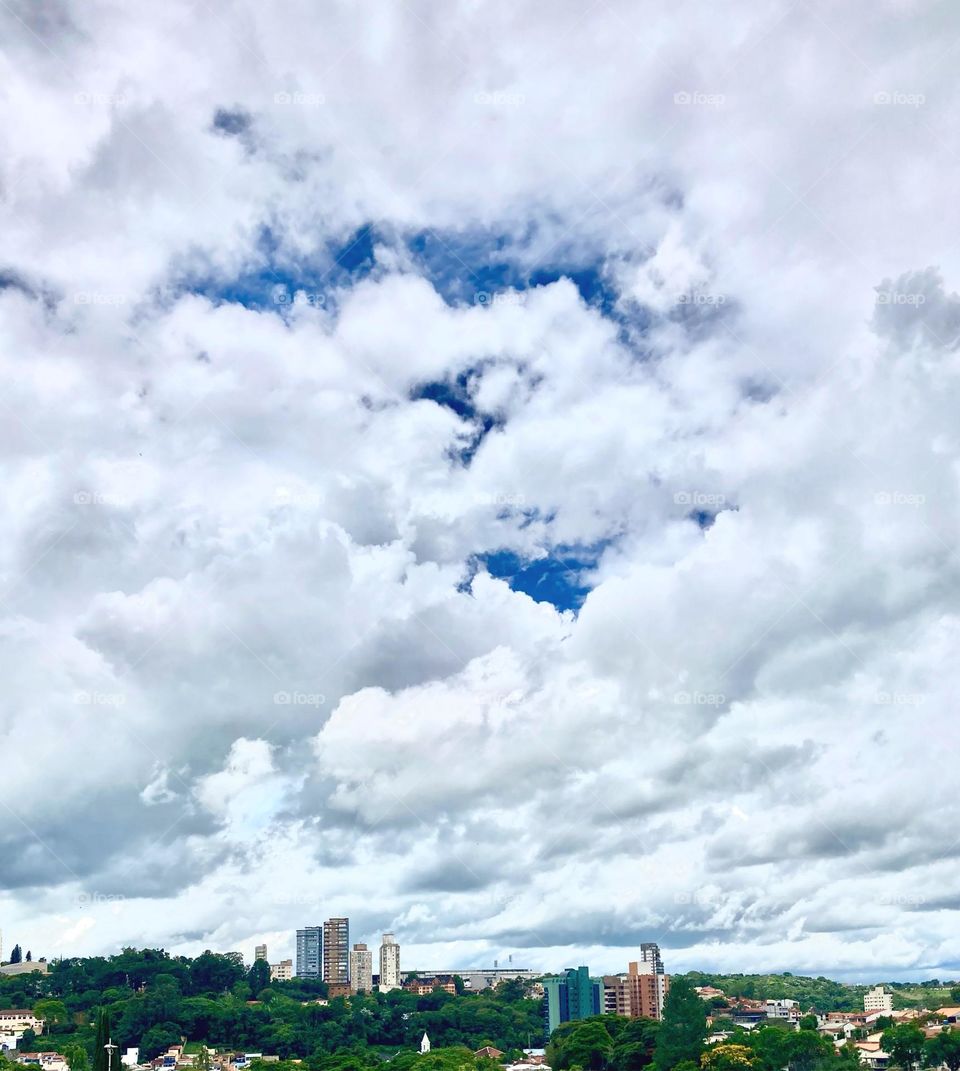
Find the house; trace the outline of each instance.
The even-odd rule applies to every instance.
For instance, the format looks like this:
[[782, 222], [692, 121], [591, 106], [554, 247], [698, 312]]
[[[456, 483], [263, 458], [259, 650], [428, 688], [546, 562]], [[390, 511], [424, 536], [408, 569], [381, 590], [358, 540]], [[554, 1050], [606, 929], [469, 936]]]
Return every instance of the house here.
[[63, 1056], [56, 1052], [26, 1052], [17, 1054], [16, 1063], [38, 1067], [44, 1071], [68, 1071], [68, 1066]]
[[15, 1031], [23, 1032], [28, 1028], [39, 1034], [43, 1031], [44, 1020], [37, 1018], [30, 1009], [0, 1009], [0, 1031], [4, 1032]]
[[403, 984], [403, 989], [418, 996], [429, 995], [435, 989], [440, 989], [452, 995], [456, 995], [456, 986], [452, 976], [443, 976], [439, 975], [430, 977], [417, 977], [409, 979]]
[[488, 1045], [483, 1047], [475, 1052], [474, 1056], [478, 1058], [483, 1057], [498, 1060], [505, 1054], [502, 1051], [492, 1046]]
[[890, 1061], [890, 1055], [882, 1050], [878, 1034], [870, 1036], [867, 1040], [854, 1042], [854, 1046], [858, 1049], [861, 1063], [870, 1068], [878, 1071], [887, 1067]]

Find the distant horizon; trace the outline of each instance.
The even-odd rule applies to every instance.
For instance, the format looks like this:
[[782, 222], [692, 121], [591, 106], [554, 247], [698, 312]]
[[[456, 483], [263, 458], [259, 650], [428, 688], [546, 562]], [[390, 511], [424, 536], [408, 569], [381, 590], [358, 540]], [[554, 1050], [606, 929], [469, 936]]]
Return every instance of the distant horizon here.
[[[949, 968], [958, 972], [955, 978], [941, 970], [920, 968], [881, 975], [873, 972], [831, 969], [769, 969], [739, 970], [686, 966], [678, 970], [671, 970], [669, 965], [670, 949], [660, 946], [667, 975], [685, 975], [696, 973], [718, 976], [773, 977], [786, 975], [801, 978], [824, 978], [847, 985], [873, 985], [891, 983], [916, 985], [937, 980], [945, 987], [960, 985], [960, 968]], [[453, 967], [432, 967], [406, 966], [403, 951], [406, 947], [401, 940], [401, 975], [414, 971], [425, 974], [514, 970], [533, 971], [539, 974], [557, 974], [570, 967], [586, 965], [594, 976], [625, 972], [627, 963], [638, 957], [638, 952], [625, 956], [618, 966], [597, 967], [589, 959], [570, 957], [559, 967], [528, 966], [523, 962], [501, 963], [495, 968], [492, 960], [479, 965], [459, 964]], [[255, 952], [249, 956], [242, 948], [219, 949], [206, 946], [194, 952], [175, 951], [160, 945], [123, 945], [111, 952], [74, 952], [60, 956], [45, 956], [48, 963], [63, 959], [110, 957], [121, 953], [124, 947], [139, 949], [161, 949], [171, 956], [184, 956], [192, 959], [206, 950], [222, 955], [240, 951], [246, 964], [254, 962]], [[263, 943], [267, 944], [269, 962], [276, 963], [285, 960], [295, 961], [295, 950], [273, 954], [270, 942], [256, 941], [250, 943], [251, 948]], [[378, 946], [369, 941], [354, 942], [352, 938], [350, 943], [365, 943], [374, 952]], [[374, 975], [378, 971], [374, 962]]]

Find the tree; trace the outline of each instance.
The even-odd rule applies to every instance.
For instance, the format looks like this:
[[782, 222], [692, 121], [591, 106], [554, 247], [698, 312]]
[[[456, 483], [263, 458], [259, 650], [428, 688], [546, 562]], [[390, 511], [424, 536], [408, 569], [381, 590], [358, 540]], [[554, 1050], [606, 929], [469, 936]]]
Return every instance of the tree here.
[[206, 1045], [202, 1045], [195, 1061], [195, 1065], [199, 1071], [210, 1071], [211, 1061], [209, 1050]]
[[700, 1063], [703, 1071], [751, 1071], [758, 1059], [757, 1055], [750, 1046], [732, 1043], [716, 1044], [702, 1054]]
[[70, 1071], [89, 1071], [90, 1066], [89, 1059], [86, 1049], [82, 1045], [74, 1043], [64, 1046], [63, 1051], [63, 1055], [67, 1062]]
[[602, 1022], [595, 1019], [589, 1019], [579, 1024], [570, 1034], [562, 1053], [560, 1068], [568, 1068], [579, 1066], [587, 1071], [604, 1071], [609, 1066], [613, 1052], [613, 1042], [610, 1034]]
[[960, 1031], [954, 1030], [945, 1030], [927, 1040], [925, 1047], [926, 1063], [930, 1066], [938, 1066], [944, 1063], [950, 1071], [960, 1071]]
[[818, 1020], [816, 1014], [806, 1014], [800, 1018], [798, 1025], [800, 1030], [809, 1030], [816, 1031], [818, 1028]]
[[93, 1057], [93, 1071], [112, 1071], [119, 1067], [119, 1060], [116, 1055], [111, 1059], [106, 1047], [112, 1039], [110, 1019], [108, 1011], [102, 1008], [97, 1018]]
[[17, 964], [22, 962], [22, 952], [20, 944], [15, 944], [11, 952], [10, 961], [11, 964]]
[[152, 1027], [142, 1035], [140, 1046], [140, 1056], [142, 1060], [150, 1060], [161, 1054], [171, 1046], [179, 1043], [181, 1036], [180, 1028], [177, 1023], [165, 1022]]
[[271, 980], [269, 963], [261, 959], [254, 962], [247, 975], [247, 979], [253, 999], [256, 999], [262, 990], [268, 986]]
[[32, 960], [32, 953], [29, 949], [26, 954], [26, 962], [31, 962]]
[[612, 1065], [616, 1071], [640, 1071], [652, 1063], [659, 1026], [659, 1021], [641, 1018], [636, 1018], [628, 1021], [619, 1034], [615, 1041], [612, 1060]]
[[656, 1071], [673, 1071], [681, 1061], [699, 1062], [706, 1033], [706, 1018], [705, 1005], [687, 979], [675, 976], [664, 1004], [663, 1016], [658, 1033], [653, 1063]]
[[883, 1050], [889, 1054], [894, 1064], [908, 1071], [918, 1064], [923, 1054], [925, 1038], [923, 1031], [916, 1025], [912, 1023], [905, 1023], [886, 1029], [881, 1036], [881, 1043]]
[[37, 1036], [35, 1031], [28, 1027], [23, 1033], [18, 1047], [23, 1051], [35, 1051], [36, 1043]]
[[951, 1000], [955, 1002], [960, 1003], [960, 986], [955, 986], [951, 988], [950, 993]]
[[35, 1017], [42, 1020], [48, 1033], [52, 1032], [52, 1027], [66, 1022], [68, 1015], [66, 1007], [62, 1001], [55, 999], [44, 999], [38, 1001], [34, 1004], [33, 1011]]

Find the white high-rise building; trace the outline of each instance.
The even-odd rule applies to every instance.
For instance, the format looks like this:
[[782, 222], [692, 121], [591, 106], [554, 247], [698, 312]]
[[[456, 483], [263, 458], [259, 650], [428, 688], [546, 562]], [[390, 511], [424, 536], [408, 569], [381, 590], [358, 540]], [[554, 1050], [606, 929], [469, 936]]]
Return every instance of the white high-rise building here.
[[382, 937], [382, 942], [380, 950], [380, 972], [379, 991], [388, 992], [400, 987], [400, 948], [395, 939], [393, 933], [385, 933]]
[[864, 996], [864, 1009], [865, 1013], [871, 1013], [875, 1012], [888, 1013], [892, 1012], [892, 994], [885, 991], [883, 985], [878, 985], [867, 992]]
[[263, 960], [268, 960], [267, 944], [259, 944], [255, 946], [255, 960], [258, 961]]
[[367, 949], [367, 944], [354, 944], [350, 954], [350, 972], [351, 988], [354, 993], [371, 993], [373, 989], [372, 977], [373, 973], [373, 952]]

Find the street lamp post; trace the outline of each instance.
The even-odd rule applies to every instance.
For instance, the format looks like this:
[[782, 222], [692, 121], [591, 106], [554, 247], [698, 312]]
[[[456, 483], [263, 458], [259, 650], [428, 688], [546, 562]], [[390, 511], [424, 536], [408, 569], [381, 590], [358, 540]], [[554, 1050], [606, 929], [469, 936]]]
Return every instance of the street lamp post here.
[[104, 1047], [107, 1052], [108, 1058], [108, 1071], [112, 1071], [112, 1060], [114, 1052], [117, 1050], [118, 1046], [112, 1042], [112, 1035]]

